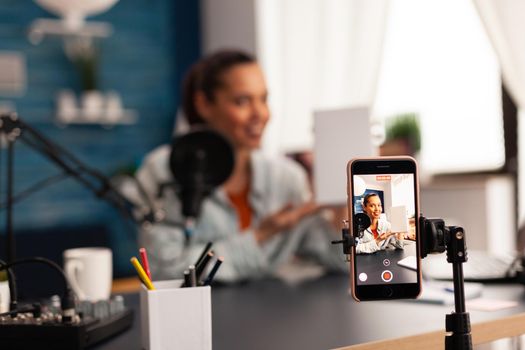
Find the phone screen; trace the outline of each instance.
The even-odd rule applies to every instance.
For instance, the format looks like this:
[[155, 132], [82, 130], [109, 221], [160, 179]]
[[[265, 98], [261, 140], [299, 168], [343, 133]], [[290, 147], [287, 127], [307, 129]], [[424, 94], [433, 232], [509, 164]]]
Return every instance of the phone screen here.
[[354, 286], [359, 300], [372, 299], [405, 298], [417, 297], [420, 287], [418, 229], [417, 177], [414, 163], [407, 161], [399, 163], [393, 160], [370, 160], [367, 164], [359, 166], [359, 162], [352, 164], [352, 195], [349, 202], [351, 206], [353, 233], [355, 241], [354, 254]]

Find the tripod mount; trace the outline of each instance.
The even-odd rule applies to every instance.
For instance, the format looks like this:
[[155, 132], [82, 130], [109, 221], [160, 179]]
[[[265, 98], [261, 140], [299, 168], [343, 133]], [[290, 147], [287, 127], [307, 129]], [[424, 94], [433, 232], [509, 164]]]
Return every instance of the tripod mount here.
[[[419, 219], [421, 258], [425, 258], [429, 254], [447, 253], [447, 262], [452, 263], [453, 275], [454, 293], [455, 311], [446, 315], [446, 323], [445, 350], [472, 350], [472, 345], [470, 318], [465, 306], [465, 300], [463, 270], [462, 264], [467, 261], [467, 251], [464, 228], [456, 226], [446, 226], [444, 220], [437, 218], [427, 218], [421, 215]], [[350, 233], [348, 221], [343, 221], [342, 240], [332, 241], [332, 244], [342, 244], [343, 248], [343, 252], [346, 256], [346, 260], [350, 261], [352, 247], [356, 245], [356, 240]], [[356, 231], [359, 232], [363, 218], [355, 216]]]

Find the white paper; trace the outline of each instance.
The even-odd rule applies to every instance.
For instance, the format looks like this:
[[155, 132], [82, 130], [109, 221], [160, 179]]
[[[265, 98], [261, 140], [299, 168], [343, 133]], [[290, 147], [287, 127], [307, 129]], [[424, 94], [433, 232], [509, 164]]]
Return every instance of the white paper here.
[[368, 157], [374, 155], [371, 137], [369, 115], [369, 110], [365, 107], [358, 108], [348, 108], [335, 110], [315, 111], [314, 118], [314, 185], [316, 200], [318, 204], [341, 205], [346, 204], [347, 196], [347, 188], [346, 168], [348, 161], [355, 157]]

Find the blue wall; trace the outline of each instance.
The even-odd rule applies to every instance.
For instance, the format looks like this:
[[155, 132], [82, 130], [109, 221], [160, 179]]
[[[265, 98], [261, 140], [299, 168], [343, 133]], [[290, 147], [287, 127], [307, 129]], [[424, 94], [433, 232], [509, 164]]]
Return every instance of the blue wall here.
[[[121, 170], [135, 167], [147, 152], [158, 145], [169, 141], [178, 103], [180, 79], [187, 68], [199, 55], [199, 14], [198, 1], [170, 0], [122, 0], [106, 13], [88, 19], [109, 22], [113, 27], [113, 35], [98, 42], [101, 50], [99, 77], [101, 91], [114, 90], [120, 94], [125, 108], [137, 110], [139, 116], [138, 123], [130, 126], [117, 126], [108, 130], [99, 126], [73, 125], [62, 128], [54, 123], [54, 101], [58, 90], [65, 88], [81, 90], [77, 72], [64, 53], [61, 40], [56, 37], [46, 37], [39, 45], [32, 45], [27, 38], [27, 30], [35, 18], [52, 18], [53, 16], [37, 6], [33, 1], [0, 0], [0, 51], [18, 51], [25, 55], [27, 63], [27, 89], [23, 96], [8, 99], [0, 94], [0, 100], [13, 101], [20, 118], [71, 152], [88, 165], [111, 177]], [[120, 248], [121, 257], [117, 257], [117, 263], [136, 248], [133, 227], [127, 226], [112, 207], [100, 200], [76, 181], [69, 179], [39, 191], [15, 205], [14, 225], [15, 232], [34, 231], [44, 234], [58, 227], [98, 226], [106, 228], [111, 232], [113, 245]], [[19, 192], [39, 180], [60, 172], [53, 164], [18, 141], [15, 153], [15, 192]], [[0, 170], [2, 202], [5, 194], [5, 175], [3, 166]], [[4, 234], [5, 211], [1, 211], [0, 235]], [[0, 257], [4, 255], [4, 249], [0, 246]], [[117, 274], [123, 268], [117, 266]]]

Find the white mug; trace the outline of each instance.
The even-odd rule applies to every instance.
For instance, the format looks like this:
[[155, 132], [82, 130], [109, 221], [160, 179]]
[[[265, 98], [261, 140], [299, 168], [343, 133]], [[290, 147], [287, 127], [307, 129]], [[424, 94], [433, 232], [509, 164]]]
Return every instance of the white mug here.
[[9, 311], [10, 295], [10, 291], [8, 283], [8, 281], [0, 281], [0, 313], [7, 312]]
[[97, 247], [90, 247], [86, 248], [78, 248], [65, 250], [63, 254], [64, 262], [64, 269], [72, 288], [80, 300], [87, 300], [91, 301], [106, 300], [110, 297], [112, 281], [112, 253], [109, 248]]

